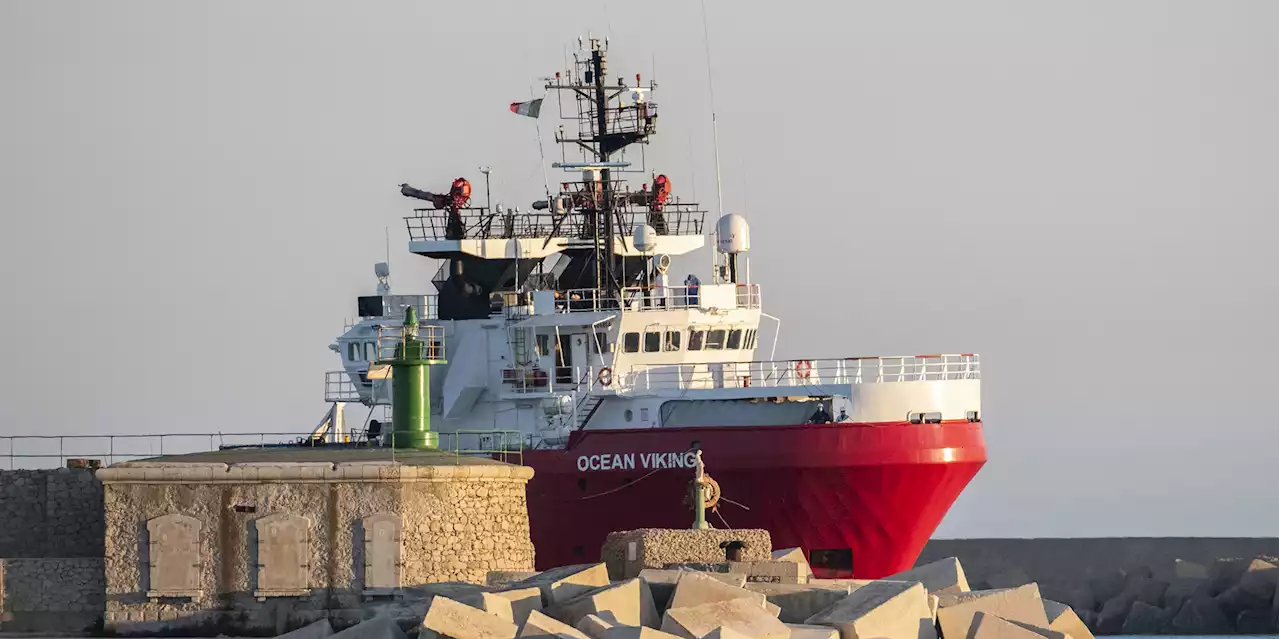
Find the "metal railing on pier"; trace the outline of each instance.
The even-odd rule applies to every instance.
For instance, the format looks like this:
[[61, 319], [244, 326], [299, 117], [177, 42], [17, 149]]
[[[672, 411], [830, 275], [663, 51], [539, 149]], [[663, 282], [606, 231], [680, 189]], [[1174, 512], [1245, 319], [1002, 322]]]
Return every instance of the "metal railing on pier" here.
[[[386, 432], [380, 440], [371, 442], [364, 433], [354, 433], [337, 442], [327, 438], [314, 438], [310, 432], [264, 432], [260, 433], [171, 433], [137, 434], [39, 435], [0, 435], [0, 467], [12, 470], [63, 467], [71, 460], [96, 460], [102, 465], [158, 457], [232, 449], [275, 449], [290, 448], [376, 451], [361, 457], [361, 461], [376, 460], [396, 461], [397, 455], [403, 456], [407, 450], [390, 447], [392, 433]], [[528, 435], [514, 430], [461, 430], [444, 432], [433, 431], [439, 438], [438, 451], [453, 454], [456, 464], [463, 457], [499, 457], [510, 463], [523, 464], [523, 452], [528, 446]]]

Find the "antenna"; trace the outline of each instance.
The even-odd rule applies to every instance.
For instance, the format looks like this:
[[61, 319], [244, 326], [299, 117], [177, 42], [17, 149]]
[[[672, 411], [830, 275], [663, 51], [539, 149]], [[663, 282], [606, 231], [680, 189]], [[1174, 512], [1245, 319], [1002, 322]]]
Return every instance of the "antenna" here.
[[[709, 96], [711, 109], [711, 118], [713, 137], [713, 150], [715, 167], [717, 206], [717, 219], [723, 216], [723, 203], [720, 162], [718, 152], [718, 130], [716, 116], [709, 39], [709, 35], [705, 0], [701, 1], [702, 18], [704, 30], [704, 48], [707, 68]], [[712, 246], [711, 253], [713, 266], [712, 273], [712, 283], [719, 283], [716, 249]]]
[[[389, 273], [390, 253], [389, 230], [389, 226], [384, 226], [384, 238], [385, 244], [386, 262], [388, 266], [388, 271]], [[388, 277], [388, 287], [389, 285], [389, 275]]]

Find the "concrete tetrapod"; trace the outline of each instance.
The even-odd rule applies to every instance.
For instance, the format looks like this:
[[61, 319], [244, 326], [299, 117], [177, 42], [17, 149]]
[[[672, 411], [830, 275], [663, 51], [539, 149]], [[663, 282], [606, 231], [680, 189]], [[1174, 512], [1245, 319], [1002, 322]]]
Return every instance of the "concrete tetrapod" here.
[[838, 630], [842, 639], [867, 639], [876, 638], [899, 639], [936, 639], [936, 631], [929, 604], [928, 594], [923, 585], [918, 582], [876, 581], [856, 589], [851, 594], [808, 619], [805, 624], [830, 626]]
[[944, 559], [919, 566], [884, 578], [885, 581], [920, 582], [931, 594], [968, 592], [970, 588], [959, 560], [953, 557], [949, 557]]
[[1009, 621], [1018, 621], [1042, 628], [1048, 628], [1048, 621], [1037, 584], [1029, 584], [1020, 587], [995, 592], [989, 595], [965, 601], [948, 606], [940, 602], [937, 621], [943, 636], [948, 639], [967, 638], [977, 613], [981, 612], [994, 616], [1002, 617]]
[[422, 624], [424, 628], [444, 637], [455, 639], [515, 639], [517, 632], [517, 626], [496, 616], [440, 595], [432, 599]]
[[687, 639], [700, 639], [718, 627], [726, 626], [755, 639], [789, 639], [790, 629], [757, 603], [748, 599], [739, 598], [726, 601], [718, 601], [690, 607], [668, 609], [664, 616], [661, 629], [665, 632]]
[[519, 639], [545, 638], [558, 639], [589, 639], [586, 634], [539, 611], [532, 611], [522, 626], [518, 635]]

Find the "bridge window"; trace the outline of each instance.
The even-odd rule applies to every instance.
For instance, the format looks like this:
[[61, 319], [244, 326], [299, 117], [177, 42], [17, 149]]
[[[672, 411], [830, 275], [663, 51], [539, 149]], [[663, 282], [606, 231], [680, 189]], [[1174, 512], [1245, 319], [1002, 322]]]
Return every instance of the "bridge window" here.
[[601, 354], [610, 352], [610, 345], [607, 334], [606, 332], [595, 332], [592, 346], [594, 354]]
[[623, 349], [625, 353], [634, 353], [639, 352], [640, 346], [640, 334], [637, 332], [627, 332], [623, 338]]
[[742, 343], [743, 329], [733, 329], [728, 332], [728, 339], [726, 348], [736, 350], [742, 348]]
[[707, 342], [707, 350], [720, 350], [724, 348], [726, 333], [725, 329], [717, 329], [709, 331]]
[[666, 331], [665, 336], [665, 341], [664, 350], [669, 351], [676, 351], [680, 350], [681, 344], [682, 332], [678, 331]]
[[347, 346], [347, 357], [349, 361], [360, 361], [359, 343], [351, 342]]
[[756, 345], [757, 329], [747, 329], [745, 337], [745, 342], [743, 346], [744, 349], [754, 349]]
[[366, 342], [364, 345], [364, 359], [371, 362], [377, 360], [377, 348], [375, 342]]
[[661, 342], [661, 333], [657, 331], [650, 331], [645, 333], [644, 340], [644, 352], [657, 352], [660, 350]]
[[688, 346], [688, 350], [693, 351], [698, 351], [702, 350], [705, 335], [705, 331], [694, 329], [690, 331], [690, 338]]

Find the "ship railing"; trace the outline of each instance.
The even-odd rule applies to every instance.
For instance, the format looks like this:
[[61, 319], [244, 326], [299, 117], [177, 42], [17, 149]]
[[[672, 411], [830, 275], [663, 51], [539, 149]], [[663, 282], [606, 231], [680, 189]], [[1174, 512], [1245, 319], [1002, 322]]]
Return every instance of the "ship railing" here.
[[756, 387], [808, 387], [825, 384], [859, 384], [980, 379], [980, 364], [977, 354], [938, 354], [928, 355], [805, 360], [761, 361], [664, 365], [633, 365], [622, 378], [619, 388], [624, 391], [634, 391], [743, 388]]
[[[445, 331], [443, 326], [420, 323], [416, 328], [410, 330], [410, 337], [418, 339], [424, 343], [423, 358], [430, 360], [443, 360], [445, 356]], [[399, 325], [377, 326], [375, 339], [377, 360], [382, 361], [394, 359], [399, 356], [400, 347], [405, 337], [405, 327]]]
[[[604, 296], [603, 291], [594, 288], [572, 289], [561, 293], [556, 302], [556, 310], [562, 312], [602, 311], [624, 309], [630, 311], [655, 311], [700, 308], [701, 296], [700, 286], [650, 286], [625, 287], [621, 290], [619, 299], [611, 299]], [[738, 284], [735, 297], [736, 308], [760, 309], [762, 300], [760, 286], [756, 284]]]
[[590, 387], [595, 379], [595, 368], [590, 366], [567, 366], [548, 369], [525, 367], [503, 368], [502, 373], [502, 382], [506, 392], [520, 394], [536, 394], [543, 395], [575, 392], [584, 387]]
[[[554, 237], [562, 237], [590, 239], [595, 237], [595, 230], [591, 224], [592, 218], [577, 211], [564, 215], [548, 212], [492, 213], [486, 208], [469, 208], [460, 210], [455, 222], [451, 223], [449, 211], [441, 209], [415, 209], [415, 215], [404, 217], [410, 241], [458, 240], [463, 239], [528, 239]], [[689, 205], [669, 204], [662, 212], [623, 209], [615, 212], [615, 233], [621, 237], [631, 237], [636, 227], [642, 224], [650, 224], [660, 235], [702, 235], [706, 211], [694, 210]]]
[[[361, 457], [361, 461], [394, 461], [406, 451], [392, 448], [388, 423], [381, 441], [370, 443], [364, 431], [354, 432], [350, 430], [339, 439], [313, 437], [311, 432], [98, 434], [78, 435], [0, 435], [0, 466], [9, 470], [38, 469], [61, 467], [92, 467], [148, 458], [217, 451], [230, 448], [243, 449], [299, 448], [356, 449], [373, 451]], [[528, 435], [518, 430], [459, 430], [455, 431], [434, 431], [439, 438], [438, 451], [453, 454], [453, 463], [460, 463], [464, 457], [480, 457], [500, 458], [511, 463], [522, 464]]]
[[391, 320], [402, 320], [409, 307], [414, 308], [420, 320], [433, 320], [438, 319], [438, 294], [423, 294], [421, 295], [391, 295], [383, 296], [383, 311], [381, 315], [362, 316], [358, 318], [348, 318], [345, 323], [343, 332], [345, 333], [364, 320], [375, 318], [383, 318]]
[[366, 405], [391, 405], [389, 380], [379, 379], [369, 379], [367, 371], [361, 371], [355, 375], [357, 379], [353, 379], [353, 373], [345, 370], [339, 371], [326, 371], [324, 382], [324, 402], [329, 403], [362, 403]]

